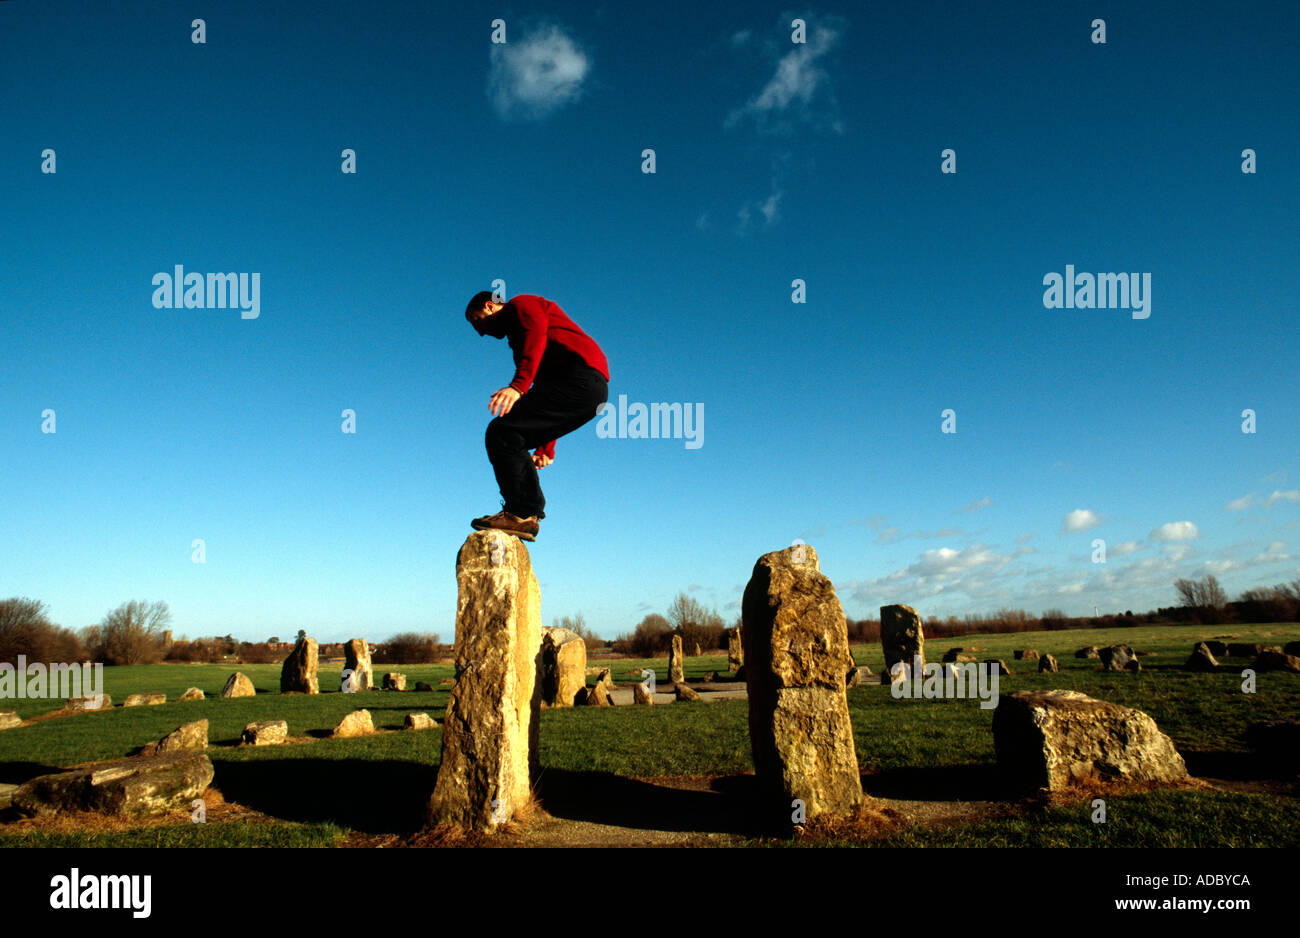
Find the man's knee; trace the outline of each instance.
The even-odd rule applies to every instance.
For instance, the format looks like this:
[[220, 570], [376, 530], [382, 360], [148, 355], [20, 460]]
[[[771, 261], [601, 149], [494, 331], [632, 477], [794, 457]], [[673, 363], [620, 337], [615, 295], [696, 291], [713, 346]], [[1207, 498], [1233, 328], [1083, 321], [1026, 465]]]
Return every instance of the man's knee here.
[[502, 422], [501, 418], [497, 418], [489, 422], [485, 434], [485, 445], [490, 456], [525, 449], [522, 437], [517, 431]]

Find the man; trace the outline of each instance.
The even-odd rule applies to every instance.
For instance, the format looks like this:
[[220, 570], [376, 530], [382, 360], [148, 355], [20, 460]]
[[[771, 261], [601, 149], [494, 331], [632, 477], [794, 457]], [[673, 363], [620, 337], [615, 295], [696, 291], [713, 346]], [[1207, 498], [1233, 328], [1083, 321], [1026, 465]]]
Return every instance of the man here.
[[536, 471], [554, 462], [555, 440], [589, 422], [608, 398], [608, 366], [602, 350], [553, 302], [537, 295], [518, 295], [503, 305], [490, 290], [477, 293], [466, 307], [466, 317], [480, 335], [508, 339], [517, 369], [511, 382], [491, 395], [488, 408], [495, 416], [486, 430], [486, 445], [503, 501], [503, 511], [471, 521], [474, 529], [497, 529], [534, 542], [544, 513], [545, 502]]

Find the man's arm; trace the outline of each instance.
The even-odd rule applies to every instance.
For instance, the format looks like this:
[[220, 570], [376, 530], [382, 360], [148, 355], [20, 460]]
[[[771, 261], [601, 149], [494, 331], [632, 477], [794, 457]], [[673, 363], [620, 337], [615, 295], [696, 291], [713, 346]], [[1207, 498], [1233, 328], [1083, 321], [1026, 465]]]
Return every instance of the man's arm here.
[[516, 297], [510, 301], [514, 305], [520, 323], [524, 330], [523, 347], [515, 376], [508, 386], [523, 394], [527, 393], [532, 384], [546, 348], [549, 321], [543, 304], [534, 297]]

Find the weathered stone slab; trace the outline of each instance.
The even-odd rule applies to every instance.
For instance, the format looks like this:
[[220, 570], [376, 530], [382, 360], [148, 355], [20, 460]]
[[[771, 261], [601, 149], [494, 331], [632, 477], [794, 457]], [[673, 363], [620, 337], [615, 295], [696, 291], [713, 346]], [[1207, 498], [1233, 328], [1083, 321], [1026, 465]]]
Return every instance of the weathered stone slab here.
[[140, 755], [154, 755], [160, 753], [179, 751], [204, 751], [208, 745], [208, 720], [204, 719], [183, 724], [174, 731], [166, 735], [156, 742], [146, 745], [141, 751]]
[[924, 648], [924, 635], [920, 616], [913, 607], [903, 604], [880, 606], [881, 624], [881, 640], [885, 661], [885, 670], [889, 671], [895, 664], [901, 662], [910, 668], [915, 667], [914, 659], [920, 658], [920, 667], [925, 665]]
[[256, 695], [255, 689], [250, 679], [241, 672], [236, 672], [230, 676], [225, 684], [221, 693], [222, 698], [252, 697]]
[[116, 760], [35, 778], [20, 786], [12, 795], [12, 806], [25, 816], [43, 816], [68, 811], [90, 811], [132, 818], [156, 815], [179, 809], [189, 810], [191, 802], [201, 796], [213, 779], [213, 766], [206, 755], [193, 752], [170, 752], [157, 755]]
[[655, 695], [651, 693], [646, 685], [642, 683], [637, 683], [632, 686], [633, 703], [637, 705], [644, 705], [649, 706], [654, 704], [654, 699]]
[[1267, 649], [1258, 654], [1251, 667], [1257, 671], [1285, 671], [1293, 673], [1300, 673], [1300, 658], [1277, 650]]
[[17, 727], [23, 722], [22, 719], [16, 711], [12, 710], [0, 710], [0, 730], [4, 730]]
[[789, 822], [792, 800], [802, 800], [806, 817], [848, 815], [864, 801], [847, 704], [846, 675], [853, 662], [849, 652], [845, 616], [830, 580], [821, 573], [817, 554], [810, 545], [800, 544], [758, 558], [742, 598], [742, 635], [748, 696], [750, 740], [756, 774], [773, 819]]
[[587, 693], [584, 699], [584, 704], [588, 706], [599, 706], [606, 707], [612, 705], [609, 687], [603, 681], [597, 681], [593, 686], [587, 689]]
[[185, 690], [178, 699], [181, 701], [205, 700], [205, 696], [203, 691], [196, 687], [192, 687]]
[[162, 705], [166, 703], [166, 693], [146, 692], [144, 693], [136, 693], [128, 695], [125, 699], [122, 706], [126, 708], [130, 707]]
[[1186, 667], [1191, 670], [1202, 671], [1211, 671], [1217, 669], [1218, 663], [1214, 656], [1211, 652], [1207, 643], [1201, 642], [1194, 647], [1186, 663]]
[[1082, 784], [1114, 782], [1176, 782], [1187, 777], [1186, 765], [1171, 741], [1145, 712], [1094, 699], [1076, 691], [1055, 690], [1047, 691], [1021, 691], [1001, 695], [992, 721], [998, 764], [1014, 788], [1059, 790]]
[[385, 691], [406, 691], [406, 674], [394, 672], [384, 673], [382, 686]]
[[1039, 660], [1040, 656], [1038, 651], [1034, 649], [1018, 649], [1013, 651], [1013, 658], [1016, 660]]
[[426, 713], [419, 712], [415, 713], [408, 713], [405, 718], [404, 729], [424, 730], [436, 728], [436, 721]]
[[518, 538], [493, 531], [472, 532], [459, 551], [456, 564], [458, 596], [455, 648], [456, 679], [442, 726], [442, 758], [429, 812], [430, 823], [447, 823], [470, 829], [488, 830], [508, 820], [531, 800], [531, 780], [537, 772], [537, 733], [541, 700], [536, 678], [541, 642], [540, 594], [527, 549]]
[[679, 701], [683, 700], [690, 701], [698, 701], [700, 697], [699, 693], [689, 686], [684, 682], [679, 682], [674, 685], [675, 698]]
[[1050, 654], [1045, 654], [1039, 660], [1038, 672], [1043, 673], [1055, 673], [1059, 671], [1059, 665], [1056, 658]]
[[1104, 671], [1125, 671], [1136, 672], [1140, 671], [1141, 667], [1136, 654], [1130, 646], [1124, 645], [1114, 645], [1098, 649], [1098, 656], [1102, 662]]
[[282, 744], [287, 737], [288, 726], [285, 720], [271, 720], [253, 722], [246, 725], [241, 736], [241, 745], [252, 745], [257, 746]]
[[364, 708], [347, 714], [334, 729], [332, 733], [332, 738], [348, 738], [373, 734], [375, 730], [370, 712]]
[[76, 711], [87, 711], [106, 710], [112, 708], [112, 697], [106, 693], [97, 695], [88, 695], [77, 698], [70, 698], [65, 705], [65, 709]]

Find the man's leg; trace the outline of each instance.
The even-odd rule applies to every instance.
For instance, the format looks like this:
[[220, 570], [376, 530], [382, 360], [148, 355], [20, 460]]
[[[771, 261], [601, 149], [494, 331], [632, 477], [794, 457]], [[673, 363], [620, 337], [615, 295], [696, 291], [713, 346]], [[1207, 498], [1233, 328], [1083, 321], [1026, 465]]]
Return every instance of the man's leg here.
[[594, 418], [597, 409], [608, 397], [607, 383], [595, 369], [583, 369], [569, 380], [538, 383], [516, 403], [509, 413], [490, 422], [485, 435], [486, 446], [507, 511], [522, 518], [533, 517], [544, 518], [545, 500], [532, 459], [531, 450], [575, 430]]

